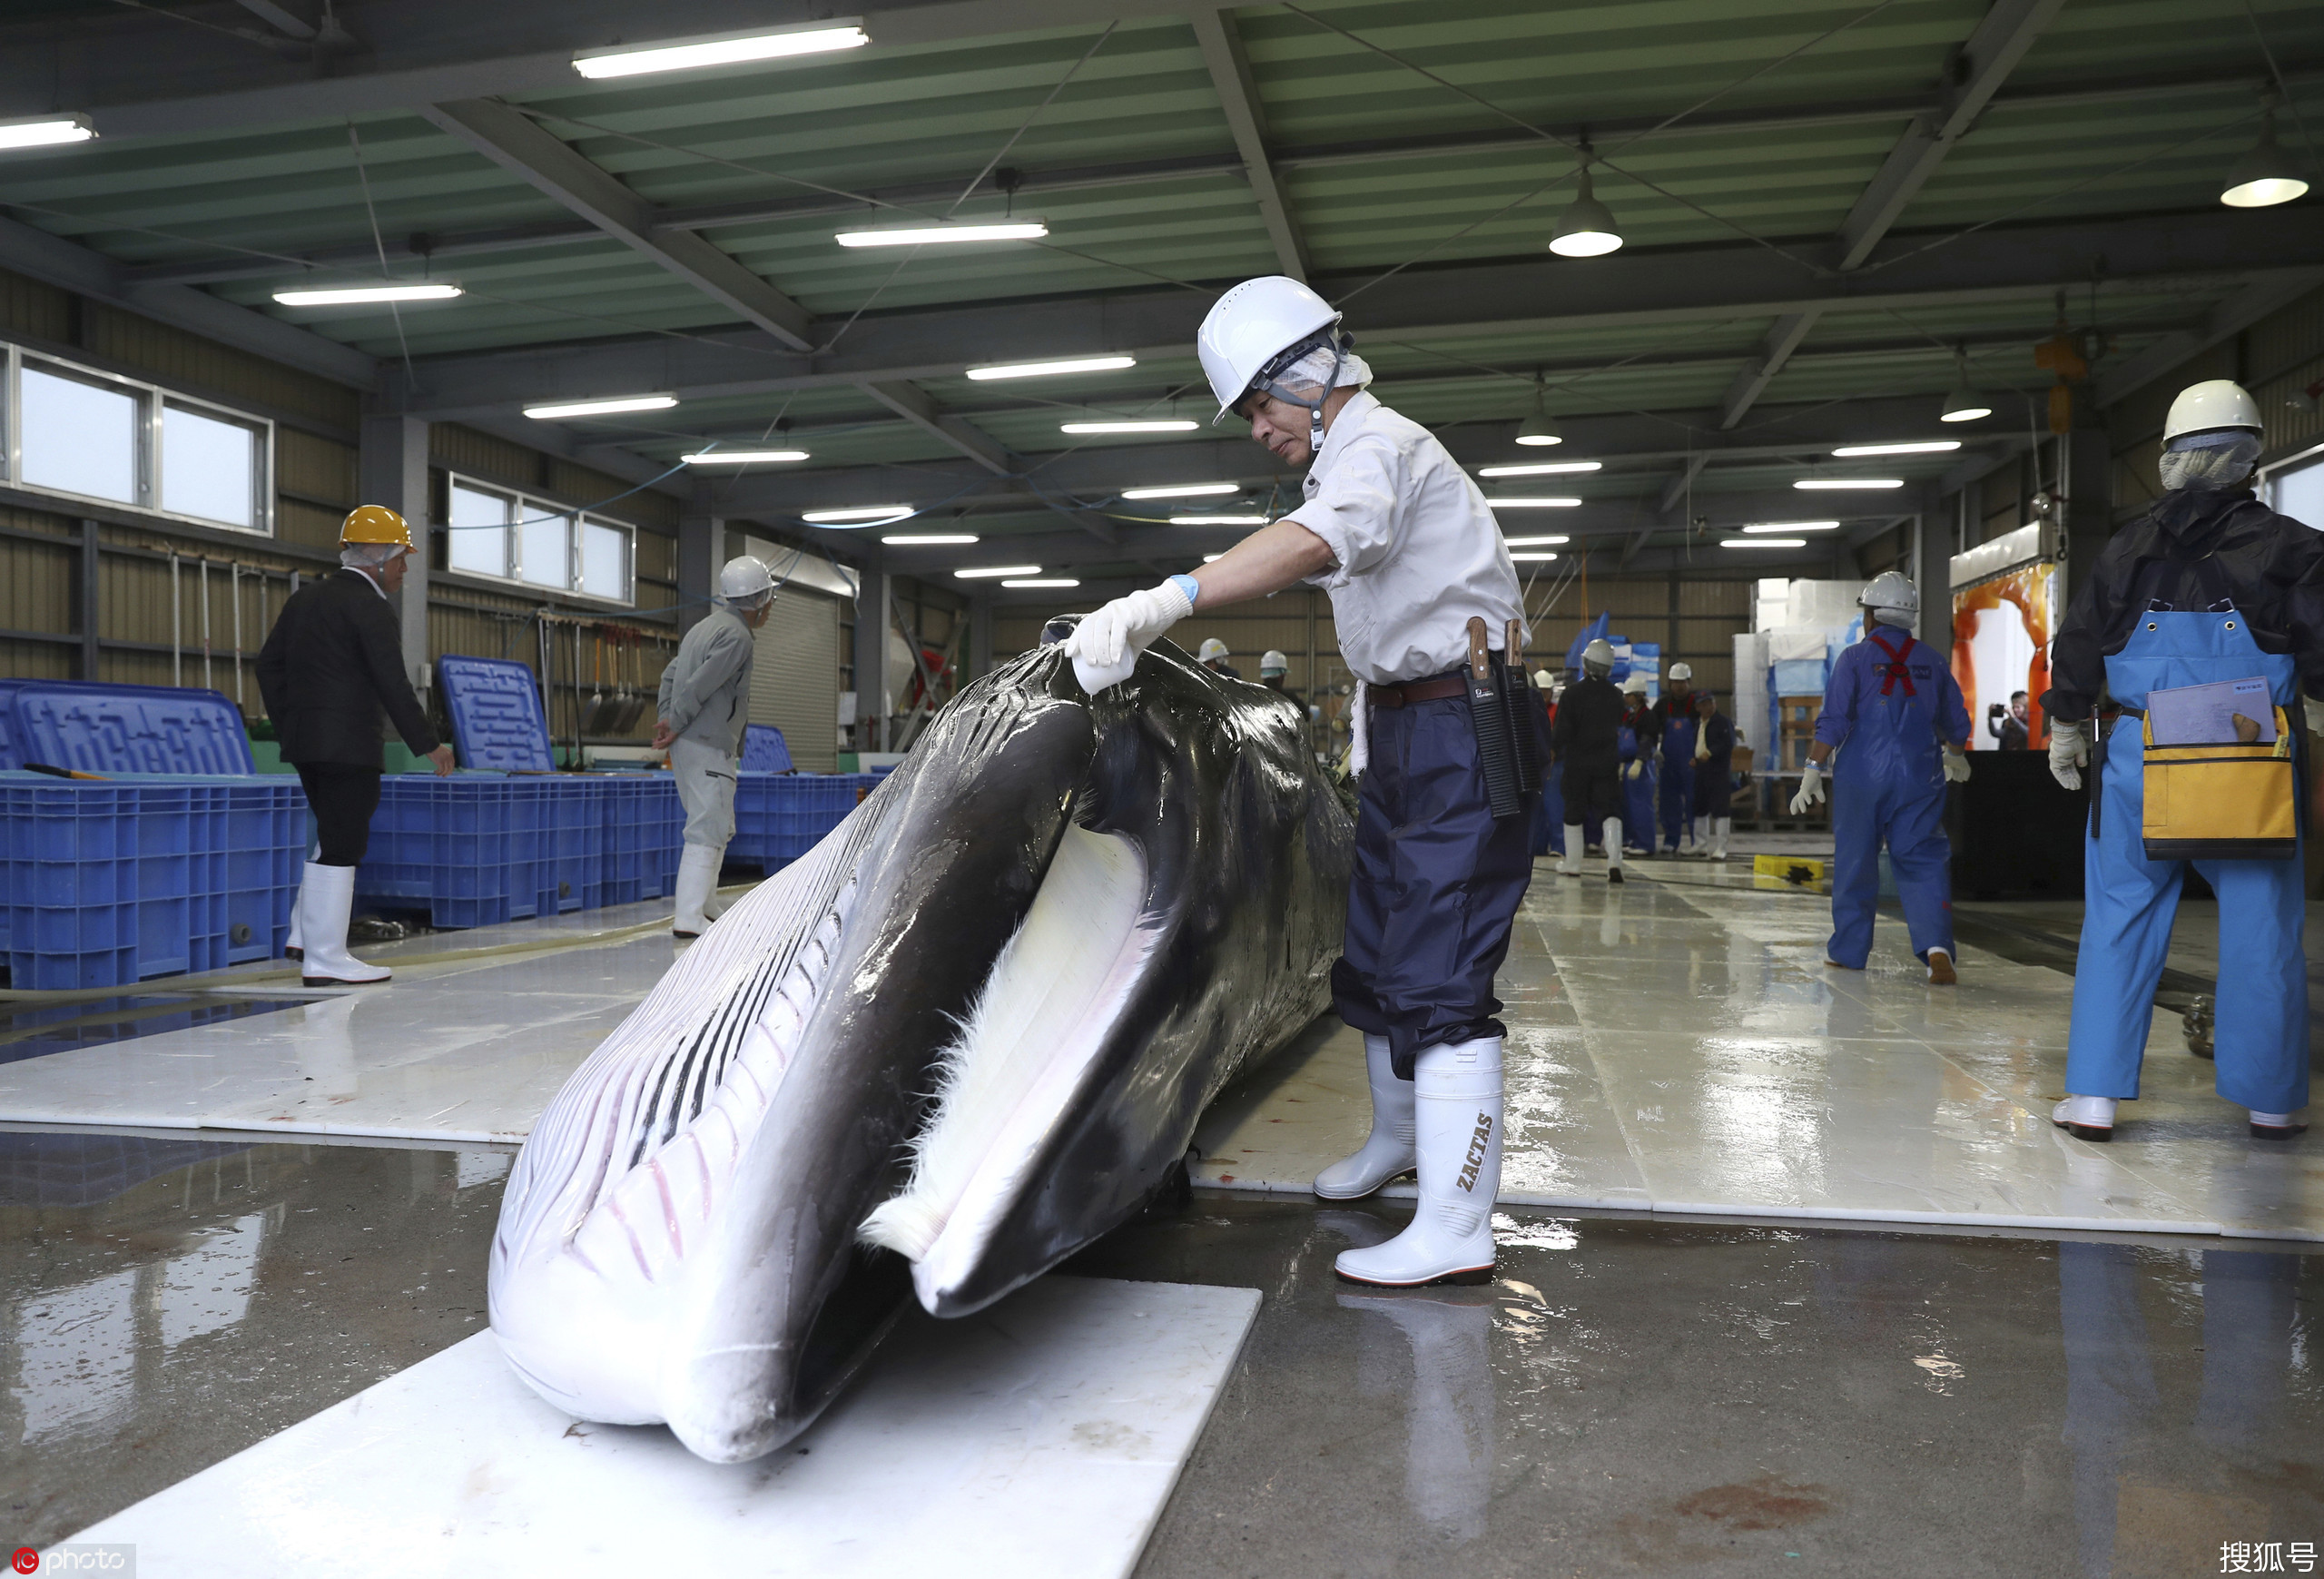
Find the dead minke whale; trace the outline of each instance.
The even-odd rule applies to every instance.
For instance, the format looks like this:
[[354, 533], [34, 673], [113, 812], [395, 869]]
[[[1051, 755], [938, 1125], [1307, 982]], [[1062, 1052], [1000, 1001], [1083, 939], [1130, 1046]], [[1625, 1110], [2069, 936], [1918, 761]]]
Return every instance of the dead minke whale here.
[[1167, 641], [1155, 644], [1125, 683], [1087, 695], [1058, 645], [1059, 621], [1037, 648], [964, 688], [883, 785], [816, 847], [753, 891], [703, 936], [552, 1100], [511, 1171], [491, 1252], [490, 1323], [511, 1365], [541, 1396], [585, 1421], [667, 1425], [702, 1458], [734, 1463], [772, 1452], [803, 1431], [843, 1387], [914, 1295], [931, 1315], [958, 1317], [990, 1305], [1129, 1218], [1172, 1176], [1209, 1100], [1328, 1005], [1328, 971], [1340, 948], [1354, 833], [1347, 807], [1314, 762], [1298, 706], [1275, 692], [1211, 675]]

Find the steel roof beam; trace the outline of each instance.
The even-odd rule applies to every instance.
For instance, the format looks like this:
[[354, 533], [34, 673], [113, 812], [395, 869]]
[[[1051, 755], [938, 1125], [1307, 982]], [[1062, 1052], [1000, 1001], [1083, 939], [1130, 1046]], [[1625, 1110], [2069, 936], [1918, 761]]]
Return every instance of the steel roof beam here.
[[1310, 271], [1306, 249], [1295, 218], [1273, 168], [1267, 143], [1264, 102], [1256, 83], [1246, 49], [1232, 15], [1198, 7], [1188, 17], [1283, 273], [1305, 282]]
[[2198, 328], [2174, 330], [2098, 380], [2096, 396], [2100, 407], [2114, 403], [2207, 349], [2240, 332], [2324, 284], [2324, 267], [2294, 271], [2250, 285], [2214, 309]]
[[1004, 449], [962, 419], [942, 412], [929, 394], [905, 380], [866, 381], [862, 386], [865, 392], [899, 416], [996, 475], [1009, 476], [1018, 469], [1014, 461]]
[[1734, 429], [1787, 362], [1821, 315], [1821, 310], [1812, 309], [1781, 315], [1764, 336], [1759, 350], [1738, 371], [1721, 402], [1720, 429]]
[[[2324, 211], [2311, 204], [1984, 231], [1915, 254], [1920, 240], [1895, 237], [1876, 252], [1872, 268], [1847, 278], [1811, 278], [1788, 260], [1751, 245], [1644, 252], [1612, 270], [1573, 270], [1562, 260], [1489, 262], [1403, 274], [1366, 291], [1350, 314], [1350, 328], [1375, 342], [1494, 342], [1576, 330], [1758, 319], [1812, 310], [1846, 313], [1982, 306], [2046, 297], [2060, 285], [2085, 283], [2102, 268], [2109, 291], [2222, 289], [2286, 271], [2254, 267], [2253, 260], [2324, 257]], [[427, 359], [412, 411], [441, 416], [619, 388], [673, 389], [684, 398], [722, 398], [884, 380], [955, 377], [980, 362], [1112, 351], [1186, 361], [1208, 299], [1193, 291], [1141, 291], [865, 316], [836, 355], [803, 357], [749, 331], [613, 340]], [[1366, 276], [1338, 276], [1325, 292], [1336, 295]], [[1457, 301], [1469, 316], [1446, 321], [1445, 303]]]
[[343, 384], [368, 390], [378, 383], [379, 361], [366, 353], [261, 312], [233, 304], [188, 285], [131, 282], [116, 262], [94, 251], [15, 220], [0, 217], [0, 266], [59, 287], [103, 301], [228, 345]]
[[812, 347], [814, 319], [805, 309], [726, 253], [692, 232], [654, 231], [654, 204], [518, 111], [491, 99], [475, 99], [429, 105], [421, 112], [429, 122], [741, 317], [795, 350]]

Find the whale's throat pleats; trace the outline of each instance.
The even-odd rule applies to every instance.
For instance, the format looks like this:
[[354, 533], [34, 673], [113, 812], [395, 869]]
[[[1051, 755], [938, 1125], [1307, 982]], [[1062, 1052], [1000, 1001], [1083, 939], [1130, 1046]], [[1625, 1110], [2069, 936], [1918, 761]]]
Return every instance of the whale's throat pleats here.
[[1138, 846], [1125, 837], [1068, 825], [1027, 917], [1001, 952], [958, 1036], [940, 1057], [931, 1113], [913, 1143], [913, 1169], [907, 1187], [865, 1219], [860, 1237], [924, 1263], [941, 1240], [970, 1254], [990, 1220], [1004, 1206], [1127, 1002], [1155, 941], [1138, 923], [1146, 904], [1147, 874]]

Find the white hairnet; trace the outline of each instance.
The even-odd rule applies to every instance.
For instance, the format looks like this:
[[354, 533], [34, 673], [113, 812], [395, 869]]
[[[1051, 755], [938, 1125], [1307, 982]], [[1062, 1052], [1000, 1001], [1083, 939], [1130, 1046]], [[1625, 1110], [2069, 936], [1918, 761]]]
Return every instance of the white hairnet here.
[[409, 550], [402, 544], [380, 543], [377, 544], [350, 544], [342, 546], [339, 554], [341, 567], [377, 571]]
[[2241, 429], [2218, 429], [2186, 435], [2171, 441], [2161, 459], [2158, 471], [2165, 492], [2185, 488], [2218, 490], [2238, 487], [2247, 479], [2262, 447], [2260, 437]]
[[[1324, 380], [1332, 376], [1334, 352], [1330, 347], [1318, 347], [1282, 371], [1271, 382], [1298, 399], [1314, 401], [1324, 392]], [[1374, 375], [1364, 359], [1351, 350], [1341, 354], [1339, 371], [1334, 388], [1353, 386], [1362, 388], [1371, 383]]]

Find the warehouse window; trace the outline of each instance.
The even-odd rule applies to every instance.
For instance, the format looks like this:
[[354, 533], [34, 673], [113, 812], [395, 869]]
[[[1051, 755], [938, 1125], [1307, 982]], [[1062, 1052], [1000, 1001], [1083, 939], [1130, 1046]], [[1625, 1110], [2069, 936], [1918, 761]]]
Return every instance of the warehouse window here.
[[448, 481], [447, 567], [451, 570], [627, 605], [634, 601], [634, 528], [516, 491], [455, 476]]
[[5, 346], [6, 407], [15, 417], [6, 479], [30, 490], [118, 504], [208, 525], [271, 533], [272, 511], [272, 424], [145, 383]]
[[2272, 508], [2315, 529], [2324, 530], [2324, 447], [2319, 447], [2271, 469], [2266, 479], [2266, 497]]

